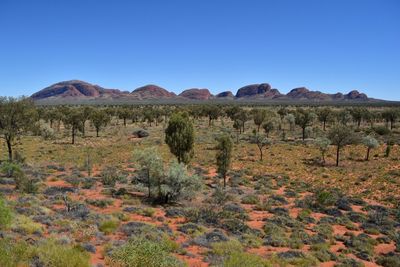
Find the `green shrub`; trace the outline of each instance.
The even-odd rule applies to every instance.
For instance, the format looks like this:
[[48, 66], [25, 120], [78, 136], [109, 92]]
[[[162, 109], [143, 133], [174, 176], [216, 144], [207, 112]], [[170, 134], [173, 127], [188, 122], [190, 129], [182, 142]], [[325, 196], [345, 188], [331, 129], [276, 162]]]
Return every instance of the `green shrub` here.
[[176, 258], [171, 254], [171, 249], [170, 245], [165, 242], [158, 242], [143, 238], [135, 238], [130, 240], [122, 246], [117, 248], [112, 252], [110, 256], [106, 258], [106, 264], [113, 266], [140, 267], [144, 266], [149, 267], [173, 267], [186, 266], [185, 264]]
[[147, 217], [152, 217], [155, 213], [155, 209], [151, 208], [144, 208], [140, 210], [139, 213], [140, 214]]
[[13, 215], [12, 211], [9, 207], [4, 199], [0, 196], [0, 229], [3, 229], [8, 227], [11, 223]]
[[101, 208], [105, 208], [113, 204], [113, 200], [111, 199], [87, 199], [85, 200], [88, 204]]
[[242, 199], [242, 203], [245, 204], [258, 204], [259, 202], [260, 201], [258, 196], [256, 195], [251, 194], [244, 196]]
[[231, 267], [249, 266], [256, 267], [260, 267], [273, 266], [269, 262], [256, 255], [244, 252], [244, 249], [241, 243], [237, 240], [234, 239], [229, 241], [223, 242], [218, 242], [213, 244], [212, 247], [211, 254], [217, 257], [216, 259], [217, 263], [216, 266]]
[[28, 217], [21, 215], [17, 217], [16, 218], [14, 224], [12, 227], [14, 231], [24, 234], [29, 235], [36, 233], [42, 233], [43, 231], [43, 226], [39, 223], [34, 222], [33, 220]]
[[234, 252], [228, 256], [223, 262], [222, 266], [227, 267], [238, 267], [242, 266], [261, 267], [267, 267], [272, 266], [274, 265], [270, 263], [259, 256], [258, 255], [242, 252]]
[[119, 222], [115, 220], [107, 220], [109, 221], [104, 221], [100, 223], [99, 228], [100, 231], [106, 234], [109, 234], [115, 232], [115, 231], [118, 227], [119, 226]]
[[7, 161], [1, 164], [0, 169], [1, 172], [8, 177], [14, 177], [22, 174], [23, 172], [20, 165], [16, 163]]
[[24, 242], [16, 242], [15, 240], [5, 239], [0, 239], [0, 266], [4, 267], [29, 266], [29, 261], [32, 256], [32, 252], [28, 245]]
[[89, 267], [89, 254], [86, 252], [84, 252], [76, 247], [71, 247], [73, 246], [63, 244], [59, 244], [56, 240], [49, 239], [40, 244], [35, 250], [35, 255], [43, 265], [45, 267]]
[[106, 186], [114, 187], [119, 178], [118, 172], [116, 168], [114, 167], [107, 167], [102, 171], [101, 176], [101, 182]]

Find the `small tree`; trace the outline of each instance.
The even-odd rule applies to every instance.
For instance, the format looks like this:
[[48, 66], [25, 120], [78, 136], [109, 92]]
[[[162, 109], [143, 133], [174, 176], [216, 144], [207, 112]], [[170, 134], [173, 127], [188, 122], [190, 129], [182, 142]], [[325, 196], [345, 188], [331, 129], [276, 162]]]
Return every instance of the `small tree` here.
[[161, 186], [161, 192], [164, 198], [164, 203], [169, 203], [172, 201], [177, 201], [183, 199], [189, 199], [193, 198], [195, 192], [201, 190], [202, 184], [200, 178], [196, 175], [191, 176], [187, 171], [186, 166], [182, 163], [178, 163], [175, 161], [171, 163]]
[[129, 108], [125, 107], [118, 109], [117, 113], [119, 118], [124, 120], [123, 121], [124, 127], [128, 126], [127, 125], [127, 118], [128, 120], [131, 116], [131, 110]]
[[322, 161], [323, 164], [325, 164], [325, 155], [328, 150], [329, 146], [331, 143], [331, 142], [328, 138], [324, 137], [320, 137], [315, 140], [315, 144], [316, 144], [321, 153]]
[[252, 112], [254, 122], [257, 127], [257, 132], [259, 132], [261, 126], [265, 119], [267, 114], [266, 110], [256, 108], [258, 109], [253, 109]]
[[362, 139], [362, 143], [367, 147], [366, 159], [367, 161], [369, 160], [370, 150], [378, 147], [379, 145], [378, 141], [373, 137], [371, 136], [367, 136]]
[[99, 109], [92, 112], [90, 118], [91, 121], [96, 130], [96, 137], [99, 137], [99, 131], [109, 123], [111, 119], [110, 117], [105, 110]]
[[317, 115], [318, 119], [323, 125], [323, 131], [327, 130], [326, 129], [326, 125], [329, 120], [331, 120], [333, 113], [331, 109], [332, 108], [326, 107], [321, 109], [320, 108], [317, 112]]
[[307, 127], [311, 126], [315, 118], [315, 114], [308, 110], [302, 109], [297, 109], [295, 115], [295, 123], [301, 127], [302, 129], [302, 140], [304, 141], [306, 136], [306, 132], [305, 131]]
[[366, 118], [367, 110], [365, 108], [357, 107], [350, 110], [350, 113], [354, 121], [357, 125], [357, 128], [360, 128], [362, 120], [365, 118]]
[[396, 120], [397, 120], [400, 115], [400, 113], [398, 109], [392, 108], [390, 109], [388, 109], [383, 112], [382, 111], [382, 116], [386, 121], [387, 126], [389, 126], [389, 121], [390, 123], [390, 129], [393, 129], [395, 125]]
[[171, 153], [177, 157], [179, 163], [184, 162], [182, 163], [188, 164], [193, 156], [194, 136], [194, 132], [193, 125], [186, 113], [177, 113], [172, 115], [170, 119], [167, 127], [165, 131], [165, 143], [169, 146]]
[[38, 119], [37, 113], [33, 103], [30, 99], [23, 98], [19, 98], [21, 99], [9, 97], [11, 98], [0, 98], [0, 133], [5, 140], [8, 151], [8, 157], [9, 161], [13, 161], [13, 148], [15, 140], [20, 137], [23, 133], [33, 129]]
[[213, 125], [213, 121], [218, 119], [221, 114], [221, 108], [217, 106], [213, 105], [210, 105], [205, 107], [205, 112], [208, 117], [209, 121], [209, 126]]
[[223, 178], [224, 183], [224, 187], [226, 187], [226, 176], [228, 171], [229, 171], [231, 163], [232, 152], [233, 144], [231, 139], [228, 135], [224, 135], [217, 139], [218, 143], [216, 147], [217, 151], [216, 156], [217, 167], [217, 171]]
[[254, 130], [253, 133], [253, 135], [251, 139], [252, 143], [256, 144], [259, 150], [260, 154], [260, 161], [264, 160], [263, 159], [263, 149], [272, 143], [270, 139], [267, 138], [262, 136], [259, 134]]
[[163, 170], [164, 168], [162, 159], [159, 155], [157, 149], [153, 148], [148, 148], [143, 150], [139, 151], [134, 154], [134, 159], [136, 163], [140, 170], [144, 173], [148, 190], [148, 198], [153, 197], [151, 192], [154, 185], [158, 187], [158, 195], [162, 194], [161, 193], [161, 182], [163, 174]]
[[82, 117], [81, 119], [82, 114], [78, 109], [74, 108], [68, 108], [67, 110], [66, 108], [66, 113], [64, 114], [63, 123], [68, 127], [70, 127], [71, 133], [71, 139], [72, 137], [71, 143], [74, 144], [75, 144], [75, 138], [77, 131], [82, 131]]
[[233, 124], [233, 128], [235, 129], [236, 133], [236, 142], [238, 145], [239, 141], [239, 136], [241, 132], [242, 127], [242, 123], [238, 120], [235, 120]]
[[269, 136], [270, 132], [274, 130], [274, 123], [271, 121], [267, 121], [267, 122], [263, 124], [263, 128], [267, 138], [269, 138]]
[[81, 124], [82, 122], [81, 131], [83, 136], [85, 136], [86, 122], [86, 121], [90, 119], [91, 116], [94, 111], [93, 107], [89, 106], [84, 106], [86, 107], [81, 108]]
[[332, 145], [336, 145], [336, 166], [339, 166], [340, 156], [340, 150], [344, 147], [354, 142], [354, 133], [350, 128], [345, 126], [346, 125], [335, 125], [329, 132], [328, 137], [331, 141]]

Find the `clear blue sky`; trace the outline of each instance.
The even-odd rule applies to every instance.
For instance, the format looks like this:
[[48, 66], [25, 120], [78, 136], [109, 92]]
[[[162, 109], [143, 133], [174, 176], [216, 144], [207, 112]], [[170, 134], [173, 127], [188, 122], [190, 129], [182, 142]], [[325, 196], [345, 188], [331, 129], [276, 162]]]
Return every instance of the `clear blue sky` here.
[[80, 79], [106, 87], [130, 90], [149, 83], [157, 84], [175, 92], [194, 87], [208, 88], [214, 93], [229, 89], [235, 92], [241, 86], [253, 83], [268, 82], [283, 93], [300, 86], [327, 92], [347, 92], [356, 88], [373, 97], [400, 101], [400, 1], [394, 0], [235, 0], [125, 0], [47, 0], [0, 0], [0, 95], [28, 95], [58, 81], [74, 79]]

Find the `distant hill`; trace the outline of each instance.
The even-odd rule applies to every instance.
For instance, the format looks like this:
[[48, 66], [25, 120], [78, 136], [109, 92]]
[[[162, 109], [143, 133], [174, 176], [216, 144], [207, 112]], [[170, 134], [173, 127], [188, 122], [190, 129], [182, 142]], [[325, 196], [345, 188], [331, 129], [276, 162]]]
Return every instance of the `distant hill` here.
[[176, 94], [172, 92], [170, 92], [163, 88], [156, 85], [145, 85], [147, 86], [140, 87], [134, 90], [131, 94], [131, 96], [136, 98], [139, 99], [156, 99], [171, 98], [175, 98]]
[[111, 97], [119, 97], [127, 94], [129, 92], [123, 92], [117, 89], [108, 89], [82, 81], [78, 80], [72, 80], [70, 81], [65, 81], [54, 84], [39, 91], [30, 97], [36, 100], [51, 98], [88, 98]]
[[351, 101], [358, 102], [374, 102], [383, 100], [369, 98], [366, 94], [354, 90], [346, 94], [341, 93], [329, 94], [318, 91], [313, 91], [303, 87], [294, 88], [288, 94], [283, 94], [277, 89], [272, 88], [270, 84], [266, 83], [248, 85], [238, 89], [235, 96], [231, 91], [222, 92], [214, 96], [210, 93], [209, 89], [202, 89], [194, 88], [185, 90], [178, 95], [157, 85], [146, 85], [138, 88], [130, 92], [117, 89], [107, 89], [98, 85], [94, 85], [84, 81], [76, 80], [70, 80], [57, 83], [47, 87], [33, 94], [31, 98], [37, 101], [68, 100], [69, 102], [77, 100], [109, 100], [118, 99], [127, 102], [131, 101], [150, 100], [161, 100], [192, 101], [201, 101], [217, 99], [222, 99], [242, 101], [253, 101], [296, 102], [347, 102]]
[[188, 89], [179, 94], [179, 96], [190, 99], [197, 100], [207, 100], [211, 98], [212, 98], [212, 94], [210, 93], [208, 89], [204, 89], [192, 88], [193, 89]]

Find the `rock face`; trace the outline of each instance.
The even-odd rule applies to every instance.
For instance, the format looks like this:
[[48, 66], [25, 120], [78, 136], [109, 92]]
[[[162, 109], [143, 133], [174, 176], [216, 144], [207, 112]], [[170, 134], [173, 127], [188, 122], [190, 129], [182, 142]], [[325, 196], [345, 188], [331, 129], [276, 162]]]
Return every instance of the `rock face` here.
[[236, 97], [240, 98], [241, 97], [249, 97], [258, 95], [262, 95], [266, 93], [267, 91], [271, 90], [271, 86], [267, 83], [264, 83], [260, 84], [254, 84], [245, 86], [237, 90]]
[[237, 91], [236, 96], [238, 98], [247, 97], [268, 98], [273, 98], [278, 97], [282, 94], [276, 89], [272, 89], [271, 85], [267, 83], [263, 83], [261, 84], [254, 84], [245, 86], [241, 88]]
[[240, 99], [255, 100], [292, 101], [333, 101], [337, 102], [344, 101], [380, 101], [376, 99], [370, 99], [367, 95], [356, 90], [354, 90], [346, 94], [340, 93], [328, 94], [318, 91], [312, 91], [304, 87], [293, 88], [288, 94], [281, 94], [277, 89], [273, 89], [270, 84], [266, 83], [248, 85], [238, 89], [236, 96], [230, 91], [226, 91], [213, 96], [208, 89], [204, 89], [194, 88], [185, 90], [177, 96], [176, 94], [156, 85], [151, 84], [140, 87], [130, 93], [126, 91], [121, 91], [117, 89], [106, 89], [98, 85], [94, 85], [80, 80], [71, 80], [57, 83], [43, 89], [32, 95], [31, 99], [40, 101], [48, 99], [52, 101], [59, 99], [63, 101], [70, 99], [72, 101], [83, 99], [87, 99], [90, 101], [100, 99], [100, 100], [115, 99], [126, 101], [134, 101], [150, 99], [151, 100], [158, 100], [169, 99], [182, 101], [186, 99], [201, 100], [208, 100], [217, 98], [226, 99], [235, 99], [240, 101]]
[[222, 92], [216, 95], [217, 98], [234, 98], [234, 96], [232, 92], [230, 91], [226, 91]]
[[69, 81], [65, 81], [57, 83], [45, 88], [38, 92], [32, 95], [33, 100], [37, 100], [51, 97], [70, 98], [94, 98], [107, 95], [119, 95], [124, 93], [120, 91], [115, 89], [106, 89], [99, 86], [88, 83], [83, 81], [77, 80], [71, 80]]
[[156, 85], [145, 85], [134, 90], [131, 94], [134, 98], [141, 99], [154, 99], [171, 98], [176, 97], [176, 93], [170, 92], [163, 88]]
[[363, 101], [369, 100], [369, 99], [366, 94], [361, 93], [356, 90], [354, 90], [345, 95], [341, 93], [331, 94], [326, 94], [319, 91], [311, 91], [304, 87], [300, 87], [298, 88], [292, 89], [286, 96], [285, 98], [289, 99], [300, 100], [312, 100], [333, 101], [337, 101], [344, 100], [342, 101], [351, 100], [365, 100]]
[[332, 96], [327, 94], [325, 94], [319, 91], [311, 91], [304, 87], [301, 87], [293, 89], [286, 95], [289, 98], [294, 99], [298, 99], [317, 100], [328, 100], [333, 97]]
[[368, 99], [367, 95], [356, 90], [354, 90], [348, 93], [348, 94], [344, 96], [345, 99], [350, 100], [366, 100]]
[[211, 98], [212, 96], [208, 89], [204, 89], [192, 88], [193, 89], [188, 89], [179, 94], [179, 96], [191, 99], [198, 100], [207, 100]]

